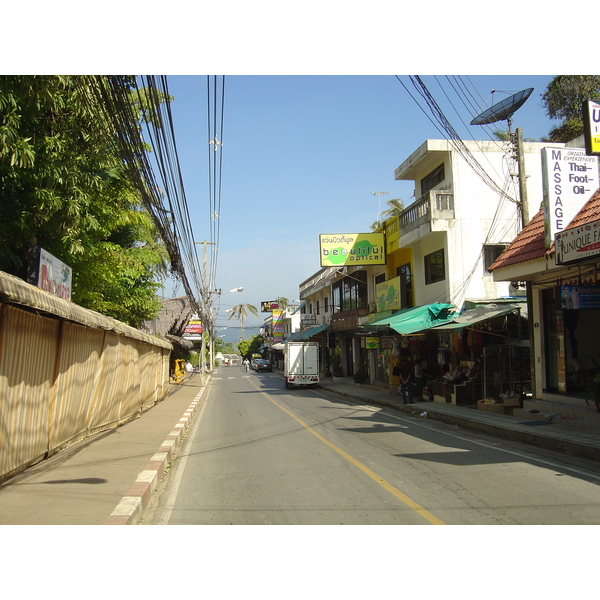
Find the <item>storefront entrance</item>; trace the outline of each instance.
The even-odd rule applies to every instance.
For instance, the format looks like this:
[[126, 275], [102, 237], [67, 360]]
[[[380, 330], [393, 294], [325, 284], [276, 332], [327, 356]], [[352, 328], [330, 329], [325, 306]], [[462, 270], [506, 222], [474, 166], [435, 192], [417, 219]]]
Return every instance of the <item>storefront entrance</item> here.
[[[588, 300], [584, 303], [578, 304], [580, 308], [571, 308], [573, 305], [567, 295], [573, 288], [563, 286], [543, 291], [544, 313], [545, 358], [546, 375], [545, 380], [545, 391], [552, 393], [580, 394], [593, 376], [600, 368], [600, 308], [595, 308], [595, 302]], [[600, 300], [600, 288], [597, 288], [597, 295]], [[596, 294], [589, 294], [590, 298]]]

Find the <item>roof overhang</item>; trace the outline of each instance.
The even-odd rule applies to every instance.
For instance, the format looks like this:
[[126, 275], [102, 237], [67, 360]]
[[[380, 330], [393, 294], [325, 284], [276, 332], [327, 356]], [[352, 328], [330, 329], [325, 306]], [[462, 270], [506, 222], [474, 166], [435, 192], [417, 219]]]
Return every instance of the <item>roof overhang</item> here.
[[390, 316], [368, 324], [363, 325], [365, 329], [379, 330], [389, 328], [402, 335], [409, 335], [418, 333], [432, 328], [450, 321], [454, 313], [455, 309], [452, 304], [440, 303], [434, 303], [426, 305], [404, 309]]

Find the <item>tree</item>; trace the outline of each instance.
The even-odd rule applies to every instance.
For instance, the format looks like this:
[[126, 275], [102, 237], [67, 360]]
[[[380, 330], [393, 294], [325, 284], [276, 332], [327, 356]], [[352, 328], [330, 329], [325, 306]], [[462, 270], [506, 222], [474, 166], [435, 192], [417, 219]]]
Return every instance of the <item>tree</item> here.
[[398, 198], [394, 198], [387, 201], [388, 208], [380, 214], [379, 219], [370, 226], [373, 231], [381, 227], [386, 220], [391, 217], [401, 214], [404, 209], [404, 204], [402, 200]]
[[246, 357], [250, 359], [253, 354], [259, 354], [259, 349], [264, 343], [264, 338], [259, 335], [252, 336], [252, 340], [244, 340], [240, 341], [237, 345], [239, 352], [242, 357]]
[[[140, 195], [115, 145], [116, 133], [104, 115], [104, 107], [98, 99], [103, 79], [78, 76], [0, 76], [0, 246], [0, 269], [26, 280], [29, 248], [39, 245], [73, 268], [72, 300], [78, 304], [116, 318], [134, 326], [154, 316], [161, 306], [155, 293], [160, 286], [153, 280], [167, 272], [168, 256], [149, 215], [141, 206]], [[141, 103], [133, 108], [139, 114], [148, 112]]]
[[256, 307], [252, 305], [242, 303], [237, 305], [232, 308], [228, 320], [235, 318], [240, 321], [241, 330], [241, 334], [240, 339], [243, 340], [244, 338], [244, 323], [248, 315], [247, 311], [249, 311], [253, 316], [258, 317], [258, 311]]
[[582, 106], [584, 101], [591, 100], [600, 100], [600, 76], [586, 75], [562, 75], [556, 77], [550, 82], [542, 96], [542, 104], [546, 110], [547, 115], [552, 119], [561, 119], [562, 123], [549, 132], [548, 138], [542, 141], [557, 142], [567, 142], [583, 134]]
[[289, 299], [284, 297], [279, 297], [275, 299], [278, 304], [279, 308], [280, 309], [285, 309], [289, 304]]

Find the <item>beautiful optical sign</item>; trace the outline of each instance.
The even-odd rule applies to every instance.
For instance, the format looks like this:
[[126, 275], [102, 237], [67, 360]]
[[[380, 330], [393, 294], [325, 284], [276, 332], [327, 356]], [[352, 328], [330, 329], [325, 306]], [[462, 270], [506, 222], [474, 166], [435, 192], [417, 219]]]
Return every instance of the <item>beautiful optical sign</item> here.
[[360, 265], [376, 265], [385, 264], [386, 258], [383, 233], [354, 233], [350, 234], [320, 234], [320, 258], [322, 267]]

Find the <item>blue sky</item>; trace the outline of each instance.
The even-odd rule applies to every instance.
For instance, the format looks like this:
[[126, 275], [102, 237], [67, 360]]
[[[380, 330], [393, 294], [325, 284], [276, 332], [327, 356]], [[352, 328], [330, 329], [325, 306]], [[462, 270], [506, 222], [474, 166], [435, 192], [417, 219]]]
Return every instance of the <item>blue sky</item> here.
[[[260, 302], [282, 296], [292, 300], [298, 299], [298, 285], [319, 270], [318, 234], [367, 232], [379, 213], [378, 198], [370, 192], [388, 192], [380, 197], [382, 211], [388, 199], [401, 198], [407, 206], [413, 201], [413, 182], [394, 181], [394, 170], [428, 138], [444, 138], [428, 109], [425, 114], [406, 89], [424, 106], [408, 76], [275, 76], [229, 75], [225, 77], [222, 183], [216, 287], [226, 291], [242, 285], [245, 291], [221, 297], [218, 325], [237, 325], [227, 319], [225, 310], [240, 302], [260, 307]], [[553, 76], [462, 76], [458, 78], [443, 75], [421, 77], [451, 124], [463, 139], [491, 139], [492, 126], [484, 127], [468, 125], [475, 113], [523, 88], [534, 87], [534, 92], [513, 117], [513, 130], [521, 126], [525, 138], [541, 139], [553, 127], [539, 100]], [[197, 241], [210, 239], [210, 213], [208, 202], [207, 76], [168, 76], [169, 93], [175, 98], [172, 107], [176, 141], [191, 219]], [[226, 341], [238, 339], [239, 331], [225, 331]], [[183, 294], [182, 289], [166, 287], [166, 296]], [[259, 313], [259, 320], [249, 317], [248, 326], [260, 324], [266, 315]], [[454, 90], [463, 90], [463, 101]]]
[[[426, 139], [443, 137], [393, 74], [400, 72], [426, 73], [424, 81], [454, 127], [466, 139], [488, 139], [487, 131], [467, 125], [472, 116], [457, 99], [444, 77], [433, 78], [434, 73], [473, 73], [466, 85], [475, 87], [483, 105], [492, 88], [511, 92], [534, 86], [534, 94], [515, 116], [514, 127], [521, 126], [525, 136], [538, 139], [551, 129], [538, 100], [551, 76], [510, 76], [506, 73], [594, 73], [595, 53], [582, 36], [580, 11], [550, 11], [533, 2], [499, 12], [497, 6], [467, 0], [457, 3], [392, 3], [375, 0], [365, 7], [320, 0], [290, 6], [271, 0], [250, 4], [227, 0], [190, 11], [189, 4], [173, 0], [166, 11], [140, 10], [138, 4], [109, 1], [102, 11], [93, 6], [73, 12], [69, 3], [60, 2], [51, 9], [40, 3], [7, 5], [6, 22], [27, 22], [28, 39], [36, 41], [23, 50], [21, 29], [12, 27], [4, 32], [0, 45], [7, 57], [5, 73], [168, 73], [177, 146], [196, 241], [209, 239], [206, 90], [206, 74], [226, 74], [219, 259], [215, 287], [227, 290], [243, 285], [244, 292], [222, 296], [220, 313], [240, 302], [260, 306], [260, 302], [284, 295], [291, 300], [298, 298], [298, 284], [318, 270], [318, 233], [368, 231], [378, 214], [377, 198], [369, 192], [387, 191], [381, 202], [396, 197], [411, 202], [412, 184], [394, 181], [394, 169]], [[64, 8], [69, 15], [69, 36], [54, 35], [63, 26]], [[165, 289], [166, 296], [183, 294], [182, 287]], [[459, 114], [444, 97], [447, 91]], [[400, 78], [413, 91], [407, 75]]]

